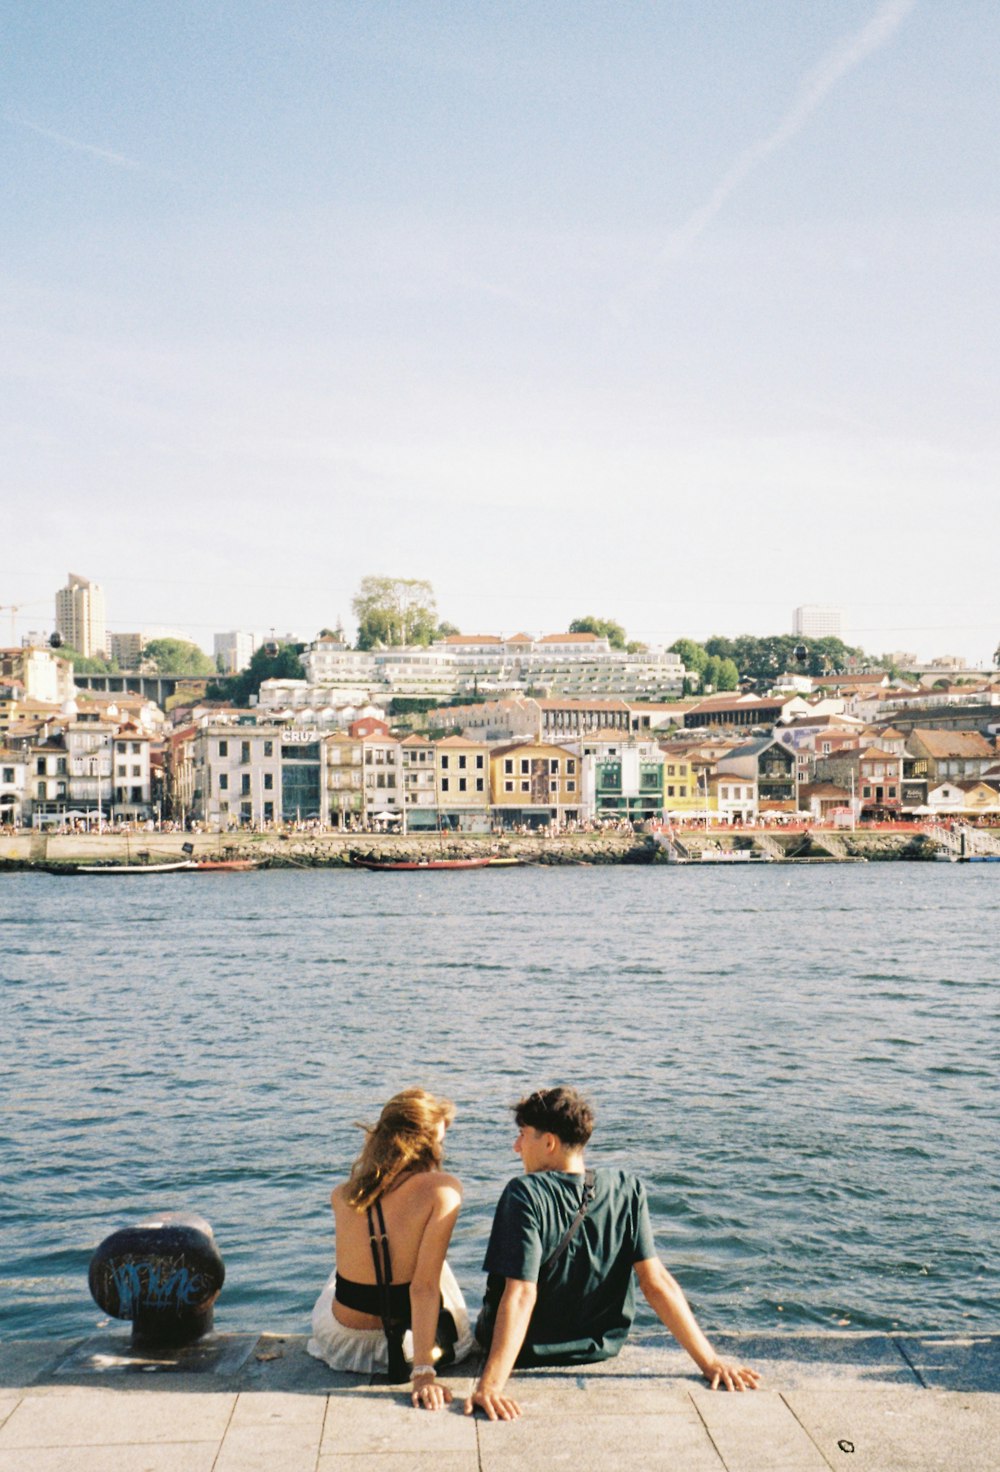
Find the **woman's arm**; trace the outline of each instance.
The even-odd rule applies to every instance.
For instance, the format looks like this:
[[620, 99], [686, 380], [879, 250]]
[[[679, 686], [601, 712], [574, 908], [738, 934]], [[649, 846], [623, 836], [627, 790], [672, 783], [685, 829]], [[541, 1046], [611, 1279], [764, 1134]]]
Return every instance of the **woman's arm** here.
[[[414, 1366], [431, 1365], [441, 1299], [441, 1275], [448, 1247], [461, 1204], [461, 1193], [456, 1180], [449, 1178], [433, 1187], [430, 1210], [422, 1232], [417, 1259], [410, 1286], [411, 1321]], [[450, 1402], [453, 1396], [448, 1388], [437, 1384], [435, 1375], [427, 1373], [413, 1376], [413, 1404], [436, 1410]]]

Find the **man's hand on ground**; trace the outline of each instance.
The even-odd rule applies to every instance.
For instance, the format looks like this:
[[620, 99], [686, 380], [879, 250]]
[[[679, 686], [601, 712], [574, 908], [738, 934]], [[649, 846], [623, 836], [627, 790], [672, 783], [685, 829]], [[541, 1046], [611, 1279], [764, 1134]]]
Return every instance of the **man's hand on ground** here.
[[760, 1377], [759, 1373], [746, 1367], [740, 1367], [720, 1359], [716, 1359], [702, 1370], [703, 1376], [709, 1383], [709, 1388], [715, 1390], [721, 1387], [733, 1391], [754, 1390], [758, 1388]]
[[507, 1421], [517, 1419], [521, 1413], [519, 1404], [512, 1398], [498, 1391], [477, 1387], [466, 1400], [464, 1410], [465, 1415], [473, 1414], [476, 1408], [482, 1409], [491, 1421], [500, 1420]]

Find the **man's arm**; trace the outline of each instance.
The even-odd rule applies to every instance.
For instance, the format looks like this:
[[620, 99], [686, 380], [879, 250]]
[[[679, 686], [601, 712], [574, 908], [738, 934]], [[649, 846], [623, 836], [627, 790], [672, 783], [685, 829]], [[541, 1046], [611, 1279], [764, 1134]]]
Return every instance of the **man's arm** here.
[[471, 1414], [477, 1406], [484, 1410], [490, 1420], [513, 1420], [521, 1414], [518, 1402], [502, 1393], [525, 1339], [537, 1296], [537, 1283], [508, 1277], [499, 1305], [489, 1352], [485, 1366], [477, 1384], [465, 1404], [465, 1414]]
[[698, 1324], [680, 1286], [657, 1257], [635, 1263], [635, 1270], [644, 1296], [661, 1321], [695, 1361], [713, 1391], [721, 1385], [730, 1390], [756, 1389], [760, 1377], [756, 1371], [728, 1363], [719, 1357]]

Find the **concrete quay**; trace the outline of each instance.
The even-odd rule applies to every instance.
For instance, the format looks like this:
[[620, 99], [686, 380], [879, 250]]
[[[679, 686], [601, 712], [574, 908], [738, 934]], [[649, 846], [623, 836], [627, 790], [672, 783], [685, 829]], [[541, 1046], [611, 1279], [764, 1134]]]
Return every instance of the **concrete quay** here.
[[172, 1358], [144, 1359], [132, 1353], [126, 1330], [82, 1340], [0, 1342], [0, 1472], [377, 1472], [541, 1472], [564, 1467], [576, 1472], [603, 1472], [618, 1465], [668, 1472], [992, 1472], [1000, 1468], [1000, 1334], [716, 1336], [719, 1350], [761, 1370], [765, 1388], [740, 1395], [709, 1392], [681, 1351], [637, 1339], [616, 1360], [572, 1371], [518, 1372], [510, 1387], [522, 1404], [523, 1418], [507, 1425], [463, 1416], [460, 1406], [477, 1366], [459, 1366], [448, 1379], [456, 1403], [438, 1414], [413, 1411], [405, 1389], [332, 1372], [306, 1354], [304, 1336], [216, 1334]]

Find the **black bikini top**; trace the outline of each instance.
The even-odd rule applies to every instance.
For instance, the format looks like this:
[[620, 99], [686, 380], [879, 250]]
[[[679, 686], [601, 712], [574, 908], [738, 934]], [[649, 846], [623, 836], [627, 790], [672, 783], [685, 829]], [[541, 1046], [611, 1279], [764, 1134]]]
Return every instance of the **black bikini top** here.
[[411, 1321], [409, 1283], [393, 1284], [391, 1257], [381, 1201], [376, 1198], [374, 1210], [378, 1225], [377, 1230], [371, 1205], [366, 1211], [376, 1282], [372, 1284], [360, 1284], [336, 1274], [334, 1298], [346, 1307], [407, 1327]]
[[[376, 1318], [382, 1317], [384, 1302], [383, 1291], [378, 1284], [361, 1284], [345, 1278], [337, 1272], [334, 1297], [340, 1303], [359, 1312], [368, 1314]], [[409, 1284], [390, 1284], [388, 1291], [392, 1319], [402, 1319], [409, 1325], [410, 1312]]]

